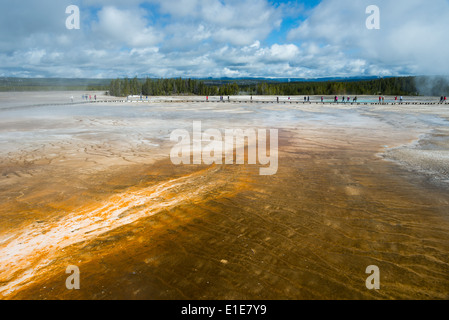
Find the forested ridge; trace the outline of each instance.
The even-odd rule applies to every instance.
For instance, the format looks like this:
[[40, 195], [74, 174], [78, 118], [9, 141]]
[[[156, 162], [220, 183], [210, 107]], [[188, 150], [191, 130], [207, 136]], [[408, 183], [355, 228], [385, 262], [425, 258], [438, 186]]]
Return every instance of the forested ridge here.
[[116, 79], [111, 81], [109, 91], [112, 96], [142, 95], [147, 96], [188, 95], [195, 95], [208, 96], [221, 95], [225, 96], [230, 95], [246, 94], [253, 95], [340, 95], [344, 94], [357, 95], [420, 95], [416, 87], [414, 77], [398, 77], [396, 78], [386, 78], [370, 80], [350, 81], [323, 81], [317, 82], [310, 81], [292, 82], [260, 81], [249, 84], [242, 80], [209, 81], [205, 80], [187, 79], [180, 78], [170, 79], [148, 79], [142, 80], [137, 78], [129, 79]]
[[179, 78], [175, 79], [147, 79], [143, 82], [136, 78], [130, 79], [124, 78], [126, 79], [120, 79], [112, 80], [109, 88], [110, 95], [115, 96], [141, 95], [150, 96], [184, 95], [183, 94], [210, 96], [215, 95], [238, 95], [240, 90], [238, 85], [235, 83], [228, 83], [218, 86], [214, 86], [206, 85], [204, 81], [200, 80]]
[[124, 97], [130, 95], [160, 96], [179, 95], [221, 96], [250, 95], [302, 96], [365, 95], [408, 95], [449, 96], [449, 77], [439, 76], [412, 76], [408, 77], [394, 77], [367, 79], [326, 79], [308, 80], [298, 79], [288, 83], [286, 79], [199, 79], [178, 78], [158, 79], [149, 78], [143, 79], [139, 78], [103, 79], [76, 79], [54, 78], [22, 78], [0, 77], [0, 91], [14, 92], [29, 91], [106, 91], [112, 96]]

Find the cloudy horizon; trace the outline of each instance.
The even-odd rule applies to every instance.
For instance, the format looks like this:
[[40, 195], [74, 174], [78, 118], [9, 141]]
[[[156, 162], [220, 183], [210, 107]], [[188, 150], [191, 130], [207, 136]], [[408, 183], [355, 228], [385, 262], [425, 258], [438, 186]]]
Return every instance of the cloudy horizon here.
[[[293, 1], [243, 0], [111, 0], [71, 0], [13, 1], [7, 0], [0, 3], [0, 77], [51, 77], [74, 78], [160, 77], [233, 78], [304, 78], [426, 75], [449, 75], [449, 18], [449, 0], [398, 0], [394, 1], [380, 0], [321, 0]], [[66, 28], [66, 7], [74, 5], [80, 8], [80, 29]], [[376, 5], [380, 11], [380, 29], [368, 29], [366, 7]]]

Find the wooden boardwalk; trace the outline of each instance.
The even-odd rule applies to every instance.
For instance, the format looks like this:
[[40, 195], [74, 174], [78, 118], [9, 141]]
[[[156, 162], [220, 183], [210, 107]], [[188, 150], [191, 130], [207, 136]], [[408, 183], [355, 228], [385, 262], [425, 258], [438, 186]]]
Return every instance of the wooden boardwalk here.
[[193, 100], [175, 100], [171, 99], [163, 100], [136, 100], [114, 99], [102, 100], [73, 103], [66, 103], [69, 104], [94, 103], [220, 103], [257, 104], [280, 104], [313, 105], [349, 105], [448, 105], [448, 102], [443, 103], [435, 102], [436, 101], [428, 102], [419, 102], [415, 101], [405, 102], [386, 102], [382, 103], [372, 102], [330, 102], [312, 101], [308, 102], [296, 101], [279, 101], [279, 102], [275, 100], [271, 101], [267, 100], [237, 100], [239, 99], [231, 100], [199, 100], [201, 99]]
[[55, 106], [60, 106], [105, 103], [135, 103], [140, 104], [173, 103], [221, 103], [225, 104], [229, 103], [240, 104], [275, 104], [282, 105], [286, 104], [295, 105], [318, 105], [359, 106], [367, 105], [372, 106], [405, 105], [449, 105], [449, 102], [441, 103], [433, 101], [431, 102], [419, 102], [415, 101], [405, 102], [387, 102], [383, 103], [371, 102], [336, 102], [330, 101], [326, 102], [316, 101], [305, 102], [299, 101], [281, 101], [277, 102], [276, 100], [244, 100], [240, 99], [228, 100], [208, 100], [202, 99], [188, 100], [179, 100], [175, 99], [157, 100], [146, 99], [142, 100], [129, 100], [118, 98], [116, 99], [102, 99], [87, 101], [78, 101], [63, 103], [54, 102], [50, 103], [16, 106], [1, 108], [0, 109], [3, 110], [34, 107]]

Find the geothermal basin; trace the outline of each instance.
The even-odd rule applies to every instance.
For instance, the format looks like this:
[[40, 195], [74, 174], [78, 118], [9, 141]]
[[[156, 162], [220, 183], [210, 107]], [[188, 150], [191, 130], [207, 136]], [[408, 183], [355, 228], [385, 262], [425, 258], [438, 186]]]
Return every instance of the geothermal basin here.
[[[0, 299], [7, 299], [425, 299], [449, 299], [449, 105], [434, 104], [438, 98], [404, 98], [416, 104], [367, 104], [299, 103], [303, 97], [277, 100], [273, 97], [231, 97], [230, 101], [220, 102], [218, 97], [180, 97], [150, 97], [148, 101], [117, 101], [98, 92], [98, 102], [86, 103], [77, 92], [0, 93]], [[260, 164], [174, 164], [169, 157], [175, 143], [169, 138], [174, 130], [192, 131], [193, 122], [201, 122], [203, 129], [262, 129], [278, 131], [278, 168], [274, 175], [260, 175]], [[380, 290], [368, 290], [366, 267], [375, 265], [380, 269]], [[67, 290], [67, 266], [77, 266], [80, 271], [80, 290]], [[359, 98], [370, 102], [376, 97]]]

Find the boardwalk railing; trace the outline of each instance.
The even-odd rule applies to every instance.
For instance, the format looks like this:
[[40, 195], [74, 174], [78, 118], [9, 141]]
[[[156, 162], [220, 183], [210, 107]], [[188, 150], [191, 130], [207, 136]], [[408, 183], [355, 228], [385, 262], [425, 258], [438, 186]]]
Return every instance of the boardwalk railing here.
[[76, 105], [85, 104], [108, 103], [145, 103], [149, 104], [160, 103], [227, 103], [250, 104], [281, 104], [304, 105], [335, 105], [344, 106], [346, 105], [351, 106], [355, 105], [359, 106], [368, 105], [372, 106], [403, 105], [448, 105], [448, 102], [434, 102], [436, 101], [428, 102], [417, 101], [401, 102], [386, 102], [382, 103], [372, 102], [332, 102], [310, 101], [306, 102], [298, 101], [287, 101], [267, 100], [248, 100], [236, 99], [219, 101], [221, 100], [205, 100], [207, 99], [183, 100], [172, 99], [158, 100], [147, 99], [139, 100], [129, 100], [121, 98], [115, 99], [102, 99], [87, 101], [78, 101], [63, 103], [54, 102], [42, 104], [24, 105], [22, 106], [0, 107], [0, 110], [4, 110], [13, 109], [34, 107], [53, 106]]
[[[173, 99], [156, 100], [150, 99], [137, 100], [115, 99], [108, 99], [106, 100], [102, 100], [83, 102], [86, 103], [111, 103], [109, 102], [118, 103], [234, 103], [257, 104], [285, 104], [308, 105], [329, 105], [327, 104], [336, 105], [398, 105], [445, 105], [449, 104], [449, 102], [442, 102], [444, 103], [433, 101], [426, 102], [420, 101], [387, 102], [380, 103], [376, 102], [343, 102], [323, 101], [325, 102], [317, 101], [309, 101], [305, 102], [301, 101], [287, 101], [267, 100], [246, 100], [240, 99], [222, 100], [224, 101], [217, 100], [195, 99], [196, 100], [190, 99], [183, 100]], [[73, 104], [80, 104], [74, 102]]]

